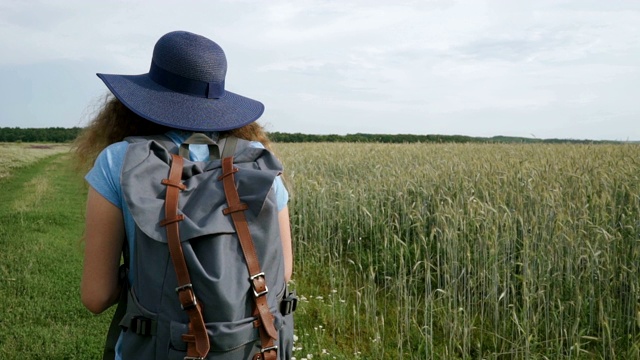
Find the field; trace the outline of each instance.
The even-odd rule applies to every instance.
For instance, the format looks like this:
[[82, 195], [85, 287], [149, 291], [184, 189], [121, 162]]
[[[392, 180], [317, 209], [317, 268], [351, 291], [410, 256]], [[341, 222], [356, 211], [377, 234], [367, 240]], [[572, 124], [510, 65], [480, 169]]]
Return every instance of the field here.
[[[294, 286], [303, 300], [296, 315], [296, 358], [358, 359], [640, 359], [640, 146], [636, 145], [358, 144], [324, 144], [277, 144], [276, 151], [285, 164], [292, 219], [295, 253]], [[10, 172], [14, 174], [0, 181], [6, 191], [1, 193], [0, 231], [0, 299], [0, 358], [98, 358], [109, 315], [91, 316], [80, 305], [77, 292], [81, 262], [80, 244], [85, 187], [68, 163], [68, 154], [57, 154]]]
[[0, 158], [0, 179], [8, 176], [13, 169], [16, 169], [31, 163], [39, 159], [63, 152], [69, 152], [69, 145], [53, 144], [33, 144], [11, 143], [0, 143], [0, 153], [3, 155]]

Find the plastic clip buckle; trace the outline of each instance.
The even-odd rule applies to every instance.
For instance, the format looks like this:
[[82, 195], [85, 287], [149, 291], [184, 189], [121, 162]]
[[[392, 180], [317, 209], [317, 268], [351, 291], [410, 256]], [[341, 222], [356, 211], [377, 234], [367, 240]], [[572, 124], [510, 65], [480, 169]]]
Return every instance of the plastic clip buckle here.
[[136, 316], [131, 319], [130, 327], [129, 329], [138, 335], [144, 336], [148, 336], [152, 335], [152, 326], [153, 320], [140, 316]]
[[292, 313], [296, 310], [298, 302], [298, 299], [295, 292], [296, 291], [289, 293], [287, 297], [282, 300], [280, 306], [280, 311], [282, 315], [288, 315]]

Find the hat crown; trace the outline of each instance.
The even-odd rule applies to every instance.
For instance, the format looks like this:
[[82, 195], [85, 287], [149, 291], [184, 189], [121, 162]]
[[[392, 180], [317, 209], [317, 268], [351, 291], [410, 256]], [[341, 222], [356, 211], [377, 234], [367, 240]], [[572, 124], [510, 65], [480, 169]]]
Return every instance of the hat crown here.
[[227, 63], [225, 54], [222, 48], [213, 41], [202, 36], [184, 31], [175, 31], [164, 35], [157, 42], [154, 48], [152, 62], [163, 69], [177, 75], [190, 79], [211, 83], [224, 83], [227, 69]]

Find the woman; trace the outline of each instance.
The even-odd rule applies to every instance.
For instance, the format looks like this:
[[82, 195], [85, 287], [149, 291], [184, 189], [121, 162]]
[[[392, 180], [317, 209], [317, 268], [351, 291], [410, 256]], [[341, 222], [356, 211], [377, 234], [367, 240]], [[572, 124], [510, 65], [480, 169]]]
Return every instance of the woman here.
[[[76, 152], [81, 164], [96, 162], [85, 178], [90, 185], [87, 202], [84, 263], [81, 287], [82, 303], [92, 312], [98, 314], [115, 304], [126, 290], [119, 278], [119, 266], [125, 239], [132, 250], [136, 241], [135, 222], [122, 190], [122, 167], [131, 144], [123, 139], [132, 136], [163, 135], [178, 147], [195, 132], [204, 133], [215, 140], [231, 136], [251, 141], [250, 147], [269, 149], [269, 141], [261, 126], [254, 121], [263, 114], [264, 106], [259, 102], [225, 90], [226, 60], [223, 50], [211, 40], [188, 32], [173, 32], [165, 35], [155, 44], [150, 71], [139, 76], [97, 74], [114, 95], [107, 98], [101, 110], [76, 141]], [[287, 204], [288, 194], [279, 175], [272, 184], [277, 204], [277, 217], [284, 261], [284, 282], [289, 281], [292, 271], [292, 251], [289, 218]], [[208, 161], [210, 148], [205, 145], [188, 145], [190, 161]]]

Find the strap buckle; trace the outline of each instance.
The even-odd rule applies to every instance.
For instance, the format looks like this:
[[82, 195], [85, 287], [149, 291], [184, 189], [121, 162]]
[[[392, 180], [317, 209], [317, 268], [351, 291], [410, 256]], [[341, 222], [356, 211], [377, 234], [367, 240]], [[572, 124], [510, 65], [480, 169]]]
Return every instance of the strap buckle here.
[[278, 350], [278, 346], [277, 345], [273, 345], [265, 348], [261, 348], [260, 354], [261, 353], [263, 355], [263, 359], [265, 353], [271, 351], [276, 351], [276, 354]]
[[269, 290], [266, 284], [266, 280], [264, 272], [260, 272], [260, 273], [250, 276], [250, 278], [249, 279], [252, 285], [252, 289], [255, 296], [257, 298], [267, 294]]
[[138, 335], [144, 336], [148, 336], [152, 335], [153, 329], [153, 320], [140, 316], [136, 316], [131, 319], [130, 325], [129, 329]]
[[182, 310], [189, 310], [197, 306], [198, 303], [194, 293], [192, 284], [190, 283], [183, 285], [179, 286], [175, 289], [178, 294], [183, 291], [188, 291], [189, 293], [189, 298], [190, 296], [189, 302], [182, 302], [180, 297], [181, 306]]
[[189, 284], [182, 285], [175, 288], [175, 291], [178, 293], [185, 290], [189, 290], [193, 291], [193, 285], [191, 283], [187, 283]]
[[282, 315], [288, 315], [292, 313], [296, 310], [298, 302], [298, 300], [295, 290], [287, 295], [287, 297], [282, 300], [280, 306], [280, 311]]

